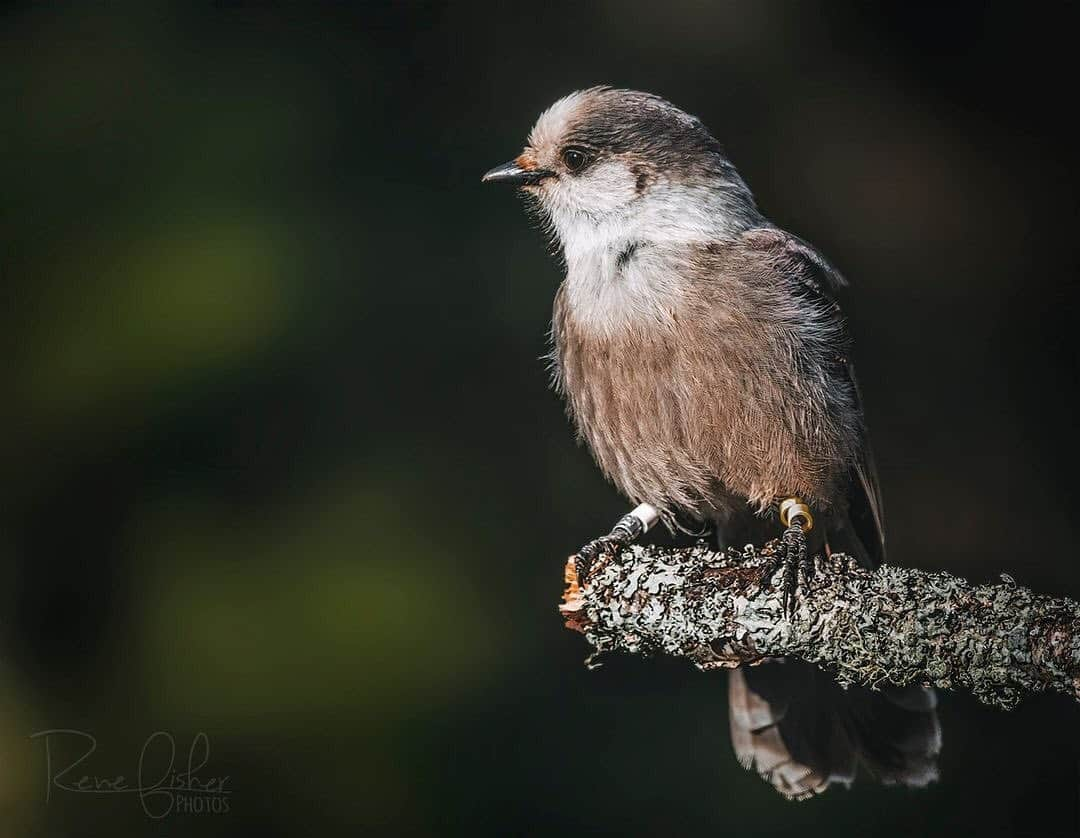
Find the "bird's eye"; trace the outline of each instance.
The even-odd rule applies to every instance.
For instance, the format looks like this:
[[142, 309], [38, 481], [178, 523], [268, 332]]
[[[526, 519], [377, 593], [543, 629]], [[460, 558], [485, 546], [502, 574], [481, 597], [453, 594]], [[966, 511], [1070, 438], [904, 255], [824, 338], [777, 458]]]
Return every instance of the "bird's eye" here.
[[570, 172], [578, 172], [585, 166], [588, 161], [588, 154], [584, 149], [576, 147], [568, 147], [562, 151], [561, 157], [564, 164]]

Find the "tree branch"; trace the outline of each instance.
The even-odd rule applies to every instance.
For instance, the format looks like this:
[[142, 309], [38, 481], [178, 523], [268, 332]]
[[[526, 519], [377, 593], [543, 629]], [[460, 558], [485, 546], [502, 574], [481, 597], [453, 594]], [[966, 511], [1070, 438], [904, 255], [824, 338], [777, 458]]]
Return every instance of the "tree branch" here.
[[730, 668], [784, 655], [801, 658], [831, 672], [841, 685], [928, 684], [944, 689], [966, 689], [985, 703], [1011, 709], [1028, 693], [1054, 689], [1080, 700], [1080, 605], [1071, 599], [1040, 596], [1003, 575], [1001, 584], [973, 586], [964, 579], [944, 573], [885, 566], [871, 573], [841, 554], [817, 558], [811, 581], [800, 580], [796, 613], [790, 621], [783, 617], [779, 572], [767, 574], [776, 541], [759, 550], [749, 546], [743, 551], [713, 552], [703, 545], [679, 549], [633, 546], [623, 548], [615, 555], [603, 555], [579, 578], [580, 557], [571, 557], [566, 567], [567, 589], [560, 609], [568, 627], [583, 633], [595, 650], [588, 663], [604, 652], [661, 653], [689, 658], [701, 669]]

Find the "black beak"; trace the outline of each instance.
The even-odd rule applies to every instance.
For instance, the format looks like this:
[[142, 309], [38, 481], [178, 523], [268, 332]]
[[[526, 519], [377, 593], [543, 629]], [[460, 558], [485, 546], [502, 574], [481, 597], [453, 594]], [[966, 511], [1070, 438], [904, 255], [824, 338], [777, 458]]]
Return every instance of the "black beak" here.
[[482, 183], [499, 182], [520, 185], [530, 185], [538, 183], [545, 178], [555, 174], [549, 170], [535, 169], [524, 169], [515, 162], [511, 161], [492, 169], [482, 176]]

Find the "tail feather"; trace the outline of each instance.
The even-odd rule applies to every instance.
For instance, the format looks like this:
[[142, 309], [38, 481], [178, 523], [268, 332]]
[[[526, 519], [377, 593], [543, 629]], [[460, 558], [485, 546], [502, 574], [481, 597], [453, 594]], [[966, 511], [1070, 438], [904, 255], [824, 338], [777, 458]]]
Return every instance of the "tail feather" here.
[[[916, 686], [876, 691], [840, 688], [831, 677], [810, 664], [792, 659], [780, 659], [732, 671], [729, 682], [731, 736], [738, 762], [757, 771], [785, 797], [800, 799], [819, 793], [832, 784], [850, 785], [861, 767], [884, 783], [921, 787], [937, 779], [941, 737], [933, 689]], [[880, 494], [868, 446], [848, 485], [847, 497], [829, 514], [822, 515], [822, 525], [811, 534], [820, 541], [812, 546], [812, 551], [844, 552], [869, 569], [884, 561], [884, 536]], [[760, 543], [776, 535], [776, 520], [747, 514], [716, 522], [720, 544]]]
[[821, 792], [828, 786], [830, 778], [795, 760], [782, 740], [778, 727], [779, 719], [774, 716], [772, 706], [747, 688], [742, 671], [736, 669], [730, 673], [729, 692], [731, 736], [737, 760], [745, 768], [755, 770], [784, 796], [793, 799], [803, 799]]
[[933, 691], [919, 686], [878, 692], [861, 689], [842, 690], [828, 675], [807, 664], [787, 659], [731, 672], [729, 683], [731, 737], [737, 759], [744, 767], [755, 770], [785, 797], [799, 800], [819, 793], [832, 784], [851, 785], [860, 766], [883, 783], [922, 787], [938, 778], [937, 759], [942, 744]]

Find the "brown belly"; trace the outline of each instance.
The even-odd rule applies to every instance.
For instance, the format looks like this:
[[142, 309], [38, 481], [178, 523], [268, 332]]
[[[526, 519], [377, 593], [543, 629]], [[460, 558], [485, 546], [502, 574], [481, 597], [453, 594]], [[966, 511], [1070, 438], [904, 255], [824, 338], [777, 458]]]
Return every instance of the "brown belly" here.
[[799, 390], [806, 389], [793, 370], [789, 373], [772, 364], [767, 375], [751, 351], [688, 333], [655, 331], [598, 337], [585, 335], [566, 320], [556, 329], [559, 382], [579, 431], [604, 473], [633, 502], [647, 502], [667, 510], [707, 516], [710, 508], [722, 510], [737, 502], [763, 510], [780, 496], [799, 495], [826, 506], [844, 463], [825, 408]]

